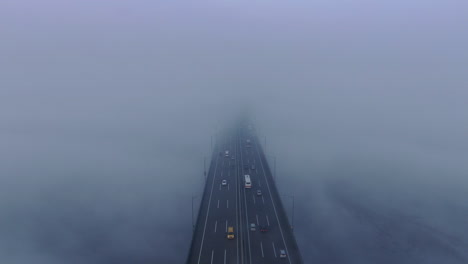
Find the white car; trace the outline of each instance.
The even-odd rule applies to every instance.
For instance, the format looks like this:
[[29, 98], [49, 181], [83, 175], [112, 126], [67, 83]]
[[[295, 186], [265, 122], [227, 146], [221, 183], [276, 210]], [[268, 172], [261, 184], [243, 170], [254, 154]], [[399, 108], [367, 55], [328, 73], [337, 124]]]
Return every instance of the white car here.
[[262, 191], [261, 190], [257, 190], [257, 196], [261, 196], [262, 195]]
[[227, 185], [227, 181], [226, 180], [222, 180], [222, 184], [223, 186]]
[[286, 258], [286, 251], [283, 249], [281, 249], [280, 252], [280, 258]]

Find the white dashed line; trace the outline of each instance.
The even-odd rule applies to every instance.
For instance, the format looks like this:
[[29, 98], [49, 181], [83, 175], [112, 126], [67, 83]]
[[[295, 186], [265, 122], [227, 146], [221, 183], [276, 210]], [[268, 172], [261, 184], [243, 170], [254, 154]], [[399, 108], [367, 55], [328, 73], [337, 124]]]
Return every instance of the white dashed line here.
[[225, 248], [224, 255], [224, 264], [226, 264], [226, 250]]
[[258, 215], [256, 215], [257, 227], [259, 224]]
[[217, 232], [217, 222], [216, 220], [215, 225], [214, 232]]
[[277, 257], [276, 252], [275, 246], [274, 242], [272, 242], [273, 250], [274, 250], [274, 254], [275, 258]]
[[227, 200], [227, 208], [229, 208], [229, 200]]
[[263, 196], [262, 194], [262, 199], [264, 205], [265, 203], [265, 201]]
[[266, 217], [266, 218], [268, 226], [270, 226], [270, 224], [269, 219], [267, 214]]
[[260, 242], [261, 249], [262, 257], [263, 259], [264, 257], [264, 255], [262, 242]]
[[212, 250], [211, 263], [212, 264], [213, 264], [214, 252], [214, 250]]
[[215, 169], [212, 182], [211, 184], [211, 188], [210, 195], [208, 203], [208, 210], [205, 218], [205, 222], [204, 226], [202, 239], [199, 253], [198, 262], [196, 263], [200, 264], [202, 250], [203, 250], [204, 239], [206, 231], [207, 224], [210, 208], [211, 201], [216, 175], [218, 160], [218, 158], [216, 158]]
[[220, 199], [219, 201], [218, 199], [217, 208], [219, 208]]
[[226, 231], [224, 232], [227, 232], [228, 228], [228, 221], [226, 219]]

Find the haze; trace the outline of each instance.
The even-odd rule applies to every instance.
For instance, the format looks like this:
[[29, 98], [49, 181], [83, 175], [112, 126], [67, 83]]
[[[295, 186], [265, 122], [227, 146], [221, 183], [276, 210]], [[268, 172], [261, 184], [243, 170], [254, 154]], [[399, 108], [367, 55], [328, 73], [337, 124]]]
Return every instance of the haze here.
[[203, 183], [203, 158], [210, 156], [210, 137], [230, 125], [240, 113], [247, 111], [262, 137], [266, 137], [266, 152], [276, 157], [279, 191], [296, 196], [295, 234], [306, 263], [468, 263], [468, 162], [468, 105], [468, 4], [462, 0], [330, 1], [248, 1], [244, 0], [198, 1], [149, 1], [95, 0], [63, 1], [3, 0], [0, 7], [0, 263], [18, 264], [29, 263], [184, 263], [191, 238], [191, 196], [201, 194]]

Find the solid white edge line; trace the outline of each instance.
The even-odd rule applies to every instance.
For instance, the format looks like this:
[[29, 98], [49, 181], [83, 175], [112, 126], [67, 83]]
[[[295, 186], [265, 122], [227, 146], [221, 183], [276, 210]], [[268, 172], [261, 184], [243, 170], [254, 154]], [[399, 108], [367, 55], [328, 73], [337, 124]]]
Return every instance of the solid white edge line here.
[[206, 231], [207, 222], [209, 214], [211, 201], [213, 190], [215, 180], [216, 176], [217, 167], [219, 158], [219, 156], [217, 156], [216, 161], [215, 169], [213, 177], [211, 190], [209, 199], [208, 208], [205, 221], [203, 234], [200, 248], [198, 262], [196, 263], [200, 264], [201, 254], [203, 248], [204, 240], [205, 235]]

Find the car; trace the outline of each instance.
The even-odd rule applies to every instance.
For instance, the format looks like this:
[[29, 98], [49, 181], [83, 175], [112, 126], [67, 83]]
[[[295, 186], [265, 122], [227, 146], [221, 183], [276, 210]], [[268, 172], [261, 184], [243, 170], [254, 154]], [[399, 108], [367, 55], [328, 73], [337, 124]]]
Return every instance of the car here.
[[225, 157], [229, 157], [229, 151], [227, 149], [225, 152]]
[[234, 231], [234, 227], [230, 227], [232, 226], [228, 227], [227, 238], [227, 239], [231, 239], [230, 240], [235, 238]]
[[259, 228], [260, 232], [264, 233], [268, 231], [268, 230], [267, 226], [259, 226]]
[[255, 223], [251, 223], [250, 226], [250, 230], [252, 231], [256, 231], [256, 228]]
[[222, 180], [222, 184], [223, 186], [227, 185], [227, 180]]
[[235, 160], [235, 156], [231, 156], [231, 159], [234, 160]]
[[261, 196], [262, 195], [262, 191], [261, 190], [257, 190], [256, 194], [258, 195], [256, 196]]
[[256, 168], [254, 164], [251, 164], [251, 168], [250, 166], [251, 170], [255, 170]]
[[280, 249], [280, 258], [286, 258], [286, 251], [284, 249]]

